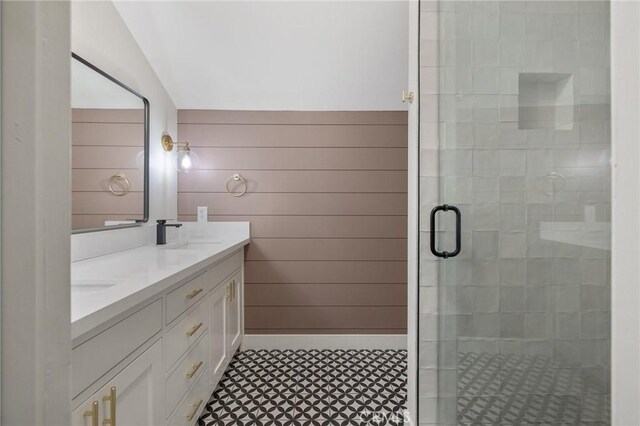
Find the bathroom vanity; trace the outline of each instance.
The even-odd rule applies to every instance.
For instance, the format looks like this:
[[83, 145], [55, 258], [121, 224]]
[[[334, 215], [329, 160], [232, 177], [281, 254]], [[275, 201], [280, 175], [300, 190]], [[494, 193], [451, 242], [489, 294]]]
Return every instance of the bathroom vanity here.
[[[87, 426], [108, 424], [122, 426], [157, 425], [189, 425], [194, 424], [243, 338], [243, 275], [244, 247], [249, 241], [249, 223], [199, 225], [192, 223], [176, 233], [182, 235], [182, 239], [164, 246], [146, 245], [72, 263], [72, 389], [73, 403], [72, 424]], [[154, 233], [153, 227], [144, 227], [148, 231]]]

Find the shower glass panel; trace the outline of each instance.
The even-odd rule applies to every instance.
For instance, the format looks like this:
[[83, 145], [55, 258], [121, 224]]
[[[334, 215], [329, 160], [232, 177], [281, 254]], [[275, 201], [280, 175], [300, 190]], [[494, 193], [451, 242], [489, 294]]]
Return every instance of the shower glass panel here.
[[[610, 154], [609, 2], [605, 1], [440, 1], [421, 1], [420, 206], [420, 314], [419, 423], [439, 425], [527, 425], [610, 424]], [[450, 209], [438, 212], [432, 229], [429, 212], [444, 203], [461, 210], [461, 251], [456, 257], [436, 257], [429, 244], [433, 232], [437, 251], [454, 251], [456, 244], [456, 215]]]

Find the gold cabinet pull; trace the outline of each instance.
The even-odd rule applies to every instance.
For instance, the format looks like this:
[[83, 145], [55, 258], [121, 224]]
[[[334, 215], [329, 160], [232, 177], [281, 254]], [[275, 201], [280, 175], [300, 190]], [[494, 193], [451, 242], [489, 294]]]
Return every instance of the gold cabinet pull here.
[[228, 302], [232, 301], [231, 300], [231, 285], [230, 282], [227, 286], [226, 297]]
[[186, 331], [186, 336], [189, 337], [193, 336], [203, 324], [201, 321], [200, 323], [194, 326], [187, 332]]
[[194, 418], [203, 402], [203, 400], [200, 400], [200, 401], [192, 405], [193, 409], [192, 410], [186, 417], [188, 421], [190, 421]]
[[109, 396], [103, 396], [102, 401], [110, 403], [110, 419], [103, 419], [102, 425], [107, 425], [116, 426], [116, 413], [117, 409], [116, 402], [116, 387], [111, 387]]
[[193, 299], [195, 297], [203, 291], [203, 289], [202, 288], [194, 290], [186, 295], [187, 300]]
[[91, 425], [94, 426], [98, 426], [99, 417], [99, 413], [98, 412], [99, 406], [98, 401], [94, 401], [92, 404], [91, 410], [88, 410], [83, 413], [83, 417], [90, 417], [92, 418]]
[[235, 300], [236, 292], [236, 284], [235, 280], [232, 280], [231, 286], [232, 290], [231, 292], [232, 294], [232, 300]]
[[203, 360], [198, 363], [193, 365], [191, 371], [187, 372], [186, 375], [187, 378], [190, 379], [193, 377], [202, 365], [203, 364]]

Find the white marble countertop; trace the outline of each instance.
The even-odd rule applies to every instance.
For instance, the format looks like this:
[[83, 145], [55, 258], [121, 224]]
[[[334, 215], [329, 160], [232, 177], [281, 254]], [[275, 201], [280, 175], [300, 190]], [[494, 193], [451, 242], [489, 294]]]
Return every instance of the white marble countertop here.
[[77, 338], [143, 302], [154, 297], [189, 276], [227, 256], [250, 242], [248, 223], [236, 223], [229, 225], [217, 223], [213, 226], [204, 228], [196, 224], [186, 224], [180, 232], [177, 240], [164, 246], [147, 245], [71, 263], [71, 306], [72, 340]]

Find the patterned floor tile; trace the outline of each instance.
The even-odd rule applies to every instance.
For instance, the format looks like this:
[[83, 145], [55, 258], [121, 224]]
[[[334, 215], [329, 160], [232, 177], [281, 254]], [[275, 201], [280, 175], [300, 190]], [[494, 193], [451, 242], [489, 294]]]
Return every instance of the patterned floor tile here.
[[457, 406], [458, 424], [463, 426], [472, 425], [527, 426], [531, 425], [548, 426], [582, 425], [580, 422], [600, 422], [608, 426], [610, 417], [609, 396], [607, 392], [606, 380], [596, 376], [591, 381], [596, 392], [592, 393], [586, 392], [591, 388], [584, 383], [591, 377], [578, 369], [561, 367], [548, 356], [462, 352], [458, 354]]
[[404, 411], [406, 407], [406, 351], [374, 350], [252, 350], [237, 353], [224, 374], [198, 422], [198, 426], [228, 425], [249, 426], [363, 426], [404, 425]]

